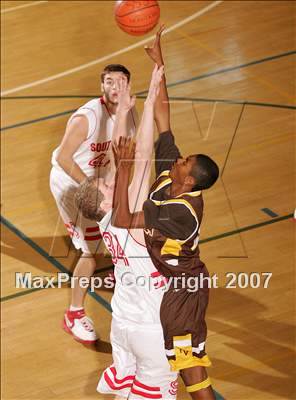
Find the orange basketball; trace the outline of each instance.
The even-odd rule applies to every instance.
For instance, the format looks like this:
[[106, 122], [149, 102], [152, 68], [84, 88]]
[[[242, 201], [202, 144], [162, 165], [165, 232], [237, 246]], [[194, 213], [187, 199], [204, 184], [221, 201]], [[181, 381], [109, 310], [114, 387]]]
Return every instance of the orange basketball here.
[[158, 22], [160, 14], [160, 9], [157, 0], [145, 0], [141, 1], [133, 0], [117, 0], [115, 6], [115, 18], [118, 25], [120, 29], [131, 35], [138, 36], [146, 34], [154, 28]]

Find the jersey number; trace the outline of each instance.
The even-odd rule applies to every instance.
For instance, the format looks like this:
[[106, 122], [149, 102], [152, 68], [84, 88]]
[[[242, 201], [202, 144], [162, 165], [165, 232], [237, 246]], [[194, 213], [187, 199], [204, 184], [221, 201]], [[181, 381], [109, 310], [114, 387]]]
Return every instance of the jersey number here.
[[111, 255], [113, 264], [117, 264], [118, 260], [123, 260], [125, 265], [129, 267], [129, 263], [127, 257], [126, 257], [122, 248], [119, 243], [117, 236], [118, 235], [111, 235], [110, 232], [103, 232], [103, 236], [106, 246], [108, 249]]

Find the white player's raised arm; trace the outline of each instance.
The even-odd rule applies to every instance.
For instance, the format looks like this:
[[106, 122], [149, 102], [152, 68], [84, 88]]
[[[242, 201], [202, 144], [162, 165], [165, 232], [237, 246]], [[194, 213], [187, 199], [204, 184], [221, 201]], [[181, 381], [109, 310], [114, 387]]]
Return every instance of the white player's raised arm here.
[[154, 125], [154, 107], [156, 99], [159, 93], [160, 82], [161, 82], [164, 71], [163, 67], [158, 68], [156, 64], [155, 66], [152, 75], [149, 89], [147, 97], [145, 101], [144, 108], [136, 139], [135, 169], [133, 179], [129, 191], [129, 198], [130, 210], [137, 211], [142, 209], [143, 202], [147, 199], [149, 187], [149, 181], [151, 169], [151, 159], [153, 151], [153, 145], [154, 139], [153, 135]]
[[[127, 82], [126, 78], [121, 78], [116, 83], [116, 88], [118, 96], [118, 104], [114, 126], [112, 134], [112, 143], [118, 142], [120, 136], [124, 137], [128, 137], [128, 115], [131, 110], [135, 105], [136, 97], [130, 95], [131, 85]], [[108, 180], [112, 181], [116, 173], [116, 169], [113, 156], [111, 158], [111, 164], [108, 176]]]
[[[164, 74], [162, 81], [160, 85], [160, 90], [154, 107], [155, 111], [155, 120], [159, 133], [165, 132], [170, 130], [170, 107], [168, 94], [166, 84], [166, 79]], [[148, 55], [154, 63], [156, 63], [159, 67], [164, 65], [164, 61], [162, 53], [161, 42], [161, 37], [165, 27], [164, 25], [161, 25], [156, 35], [152, 46], [145, 46], [145, 50]]]
[[116, 83], [117, 90], [118, 96], [118, 106], [117, 108], [112, 137], [112, 143], [117, 142], [120, 136], [126, 137], [128, 136], [127, 127], [127, 121], [128, 115], [130, 111], [135, 105], [136, 97], [130, 95], [131, 87], [127, 81], [126, 77], [119, 79]]

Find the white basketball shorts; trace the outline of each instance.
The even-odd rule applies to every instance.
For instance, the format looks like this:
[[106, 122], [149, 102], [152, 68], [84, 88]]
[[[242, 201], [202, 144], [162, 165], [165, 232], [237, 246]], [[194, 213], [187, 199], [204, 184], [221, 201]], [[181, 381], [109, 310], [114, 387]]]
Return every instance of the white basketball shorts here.
[[108, 394], [119, 395], [133, 400], [158, 399], [169, 400], [176, 399], [177, 389], [177, 373], [171, 371], [165, 353], [162, 328], [160, 324], [138, 324], [125, 320], [120, 320], [113, 317], [111, 328], [111, 339], [113, 360], [113, 364], [104, 371], [97, 386], [97, 391], [101, 393]]
[[89, 253], [94, 254], [99, 252], [99, 247], [103, 245], [98, 224], [94, 221], [85, 218], [77, 208], [74, 202], [74, 195], [77, 188], [78, 184], [69, 177], [63, 172], [54, 167], [53, 167], [50, 174], [50, 188], [55, 200], [61, 217], [76, 249], [80, 249], [85, 253]]

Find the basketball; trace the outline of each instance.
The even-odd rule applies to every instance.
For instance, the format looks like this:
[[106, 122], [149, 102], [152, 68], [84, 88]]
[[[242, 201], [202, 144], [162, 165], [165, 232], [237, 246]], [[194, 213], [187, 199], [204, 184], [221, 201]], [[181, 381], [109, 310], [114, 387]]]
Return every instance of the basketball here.
[[153, 29], [157, 24], [159, 19], [160, 13], [160, 9], [157, 0], [145, 0], [141, 1], [133, 0], [117, 0], [115, 6], [115, 18], [118, 26], [125, 32], [131, 35], [135, 36], [139, 36], [144, 35]]

